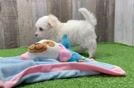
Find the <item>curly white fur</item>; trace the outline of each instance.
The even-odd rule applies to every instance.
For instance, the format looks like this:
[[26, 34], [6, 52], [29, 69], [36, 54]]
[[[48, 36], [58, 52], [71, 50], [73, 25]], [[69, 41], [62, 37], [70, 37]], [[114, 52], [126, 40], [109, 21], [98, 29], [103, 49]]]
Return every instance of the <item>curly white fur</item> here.
[[71, 41], [72, 45], [74, 45], [78, 44], [82, 47], [80, 48], [88, 49], [88, 54], [89, 52], [90, 57], [93, 57], [94, 53], [95, 55], [96, 47], [96, 38], [95, 27], [97, 23], [96, 18], [91, 12], [84, 8], [80, 8], [79, 10], [82, 15], [84, 16], [85, 20], [70, 20], [65, 23], [60, 22], [56, 16], [52, 15], [44, 16], [38, 19], [36, 23], [36, 26], [37, 30], [35, 34], [38, 37], [47, 39], [56, 40], [54, 41], [59, 42], [62, 36], [62, 35], [67, 34], [69, 38]]

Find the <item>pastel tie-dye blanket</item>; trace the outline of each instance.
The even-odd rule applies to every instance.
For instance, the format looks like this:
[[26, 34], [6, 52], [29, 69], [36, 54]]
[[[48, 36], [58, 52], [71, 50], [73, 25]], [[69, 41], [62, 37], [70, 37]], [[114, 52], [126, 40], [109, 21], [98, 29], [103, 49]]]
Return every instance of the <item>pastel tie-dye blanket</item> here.
[[38, 82], [39, 81], [53, 79], [63, 78], [74, 77], [82, 76], [93, 75], [97, 75], [102, 73], [104, 74], [116, 76], [121, 76], [125, 75], [125, 71], [119, 67], [114, 65], [109, 64], [100, 62], [90, 59], [88, 61], [84, 62], [58, 62], [57, 60], [51, 59], [43, 59], [39, 58], [36, 60], [37, 59], [31, 60], [22, 60], [20, 56], [17, 56], [13, 57], [0, 57], [0, 88], [2, 87], [5, 88], [11, 88], [20, 84], [23, 82], [28, 83]]

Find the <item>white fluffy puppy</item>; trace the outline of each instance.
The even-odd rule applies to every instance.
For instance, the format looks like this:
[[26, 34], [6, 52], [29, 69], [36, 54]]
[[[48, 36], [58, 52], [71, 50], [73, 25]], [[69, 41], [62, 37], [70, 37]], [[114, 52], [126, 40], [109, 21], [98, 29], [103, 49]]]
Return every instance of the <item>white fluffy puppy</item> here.
[[35, 33], [35, 36], [40, 38], [49, 39], [53, 40], [57, 42], [60, 42], [61, 38], [64, 34], [68, 34], [67, 35], [70, 40], [72, 45], [77, 45], [79, 44], [82, 49], [87, 49], [90, 56], [91, 57], [93, 57], [95, 53], [96, 49], [96, 38], [95, 27], [97, 23], [96, 17], [89, 11], [88, 10], [84, 8], [80, 8], [79, 11], [83, 16], [84, 16], [85, 20], [70, 20], [65, 23], [60, 22], [56, 16], [52, 15], [44, 16], [38, 19], [36, 23], [36, 27], [37, 29]]

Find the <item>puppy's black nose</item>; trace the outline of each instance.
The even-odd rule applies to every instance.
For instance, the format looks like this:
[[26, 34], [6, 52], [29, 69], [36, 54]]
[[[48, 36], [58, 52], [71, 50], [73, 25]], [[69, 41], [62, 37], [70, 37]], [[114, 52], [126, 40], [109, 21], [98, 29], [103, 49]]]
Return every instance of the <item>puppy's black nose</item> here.
[[37, 35], [39, 34], [35, 34], [35, 37], [39, 36]]

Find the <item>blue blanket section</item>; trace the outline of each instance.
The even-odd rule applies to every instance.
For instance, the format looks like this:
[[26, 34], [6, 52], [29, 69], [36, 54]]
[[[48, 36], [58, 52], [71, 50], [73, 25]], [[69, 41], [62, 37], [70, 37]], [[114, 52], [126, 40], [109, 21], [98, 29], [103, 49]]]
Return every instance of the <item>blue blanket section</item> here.
[[[5, 81], [7, 81], [11, 79], [17, 74], [29, 67], [37, 65], [46, 64], [54, 64], [61, 63], [56, 60], [52, 59], [40, 59], [40, 58], [32, 60], [22, 60], [21, 61], [20, 56], [16, 56], [14, 57], [4, 57], [6, 58], [0, 57], [0, 80]], [[22, 81], [23, 82], [29, 83], [36, 82], [43, 80], [46, 80], [60, 78], [75, 77], [80, 76], [93, 75], [100, 74], [99, 72], [95, 72], [93, 71], [89, 72], [77, 70], [66, 70], [62, 71], [52, 72], [43, 73], [43, 72], [31, 74], [21, 79], [18, 83], [19, 85]]]
[[[89, 59], [85, 62], [66, 62], [67, 65], [65, 67], [72, 66], [71, 63], [76, 64], [80, 63], [83, 65], [76, 65], [80, 67], [86, 65], [88, 65], [88, 67], [86, 67], [82, 68], [83, 70], [77, 69], [72, 69], [58, 70], [54, 70], [53, 72], [53, 69], [47, 67], [49, 65], [59, 65], [64, 64], [54, 59], [47, 59], [39, 58], [35, 58], [31, 60], [22, 60], [20, 56], [16, 56], [14, 57], [0, 57], [0, 82], [4, 82], [3, 83], [0, 83], [0, 87], [1, 85], [6, 86], [10, 85], [11, 86], [6, 88], [9, 88], [10, 88], [19, 84], [23, 82], [28, 83], [38, 82], [38, 81], [54, 79], [62, 78], [75, 77], [82, 76], [97, 75], [101, 73], [103, 73], [111, 75], [116, 75], [120, 76], [125, 75], [125, 73], [122, 69], [117, 66], [101, 62], [95, 61], [91, 59]], [[18, 78], [18, 74], [24, 71], [24, 73], [27, 68], [33, 67], [37, 67], [41, 65], [43, 65], [43, 67], [50, 69], [50, 71], [45, 71], [44, 73], [44, 69], [42, 73], [42, 71], [36, 72], [29, 74], [26, 75], [21, 78], [14, 84], [12, 84], [14, 79], [16, 80], [16, 78], [13, 78], [17, 76]], [[85, 68], [89, 69], [87, 70], [89, 71], [84, 70]], [[31, 71], [35, 70], [35, 68], [33, 68]], [[56, 68], [58, 67], [54, 67], [54, 69], [58, 69]], [[75, 67], [70, 67], [73, 68]], [[76, 66], [75, 64], [74, 66]], [[64, 66], [62, 67], [64, 68]], [[62, 68], [61, 66], [60, 68]], [[59, 66], [58, 68], [59, 69]], [[4, 87], [5, 88], [7, 87]]]

